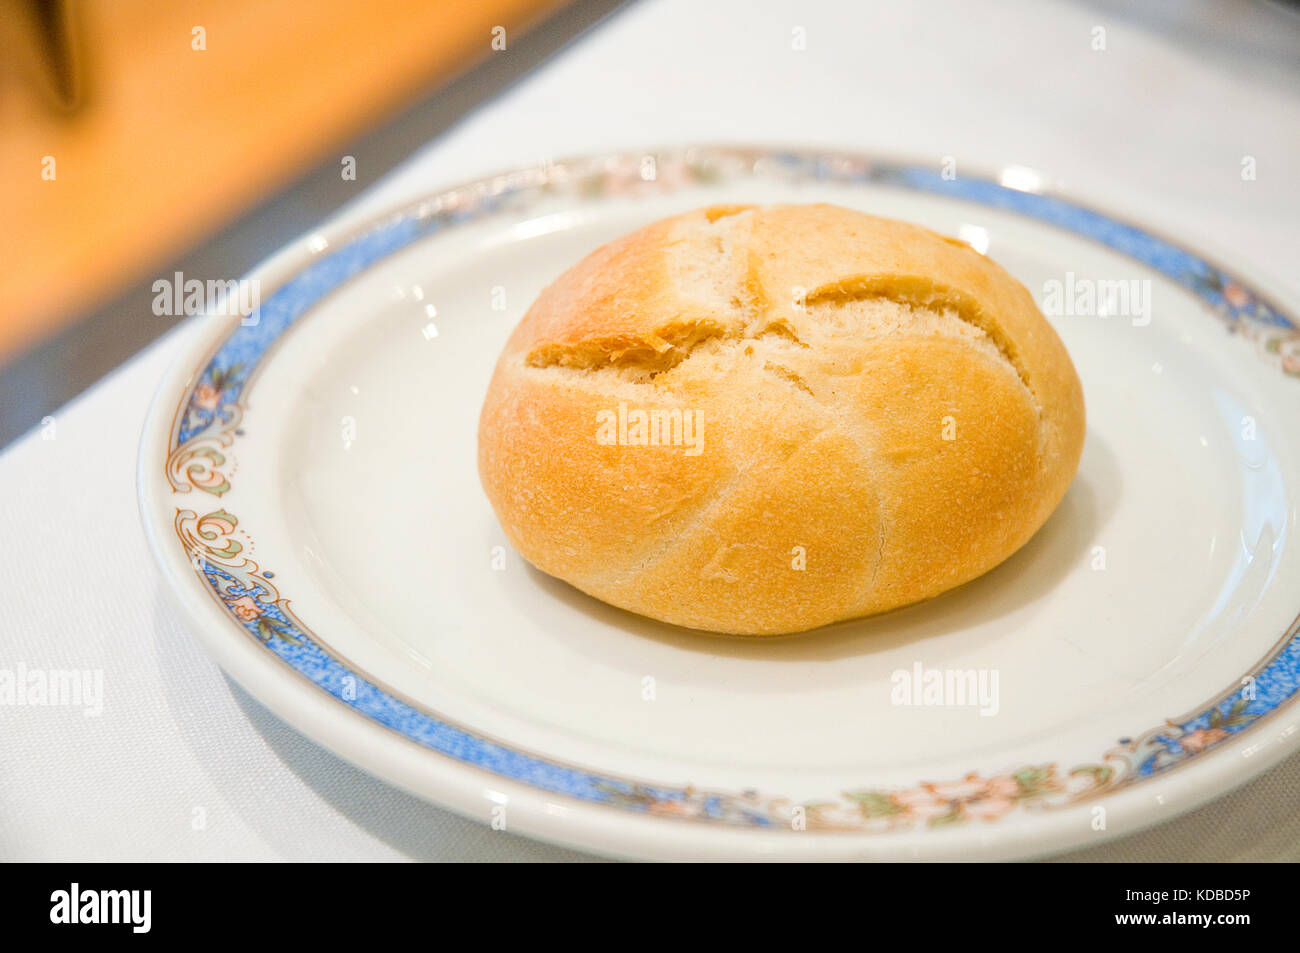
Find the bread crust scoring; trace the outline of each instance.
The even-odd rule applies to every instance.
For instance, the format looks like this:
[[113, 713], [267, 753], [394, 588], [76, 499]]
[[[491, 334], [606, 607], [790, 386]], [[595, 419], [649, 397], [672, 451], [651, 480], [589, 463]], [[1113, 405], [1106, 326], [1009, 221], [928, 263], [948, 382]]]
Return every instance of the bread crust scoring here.
[[651, 224], [598, 249], [544, 290], [508, 340], [489, 387], [479, 425], [479, 466], [482, 483], [509, 540], [532, 565], [614, 605], [673, 624], [728, 633], [762, 635], [795, 632], [916, 602], [975, 578], [1007, 558], [1042, 525], [1068, 489], [1081, 453], [1085, 421], [1081, 386], [1064, 346], [1020, 282], [967, 245], [917, 226], [828, 205], [709, 207]]

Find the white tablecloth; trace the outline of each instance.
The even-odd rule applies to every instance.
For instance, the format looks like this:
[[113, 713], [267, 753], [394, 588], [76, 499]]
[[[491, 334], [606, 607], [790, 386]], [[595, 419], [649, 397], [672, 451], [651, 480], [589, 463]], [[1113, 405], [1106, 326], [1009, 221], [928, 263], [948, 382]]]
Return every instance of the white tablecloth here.
[[[345, 215], [359, 218], [439, 186], [555, 155], [690, 142], [769, 142], [861, 148], [984, 169], [1015, 163], [1046, 170], [1055, 183], [1193, 245], [1206, 244], [1281, 277], [1294, 267], [1300, 207], [1300, 86], [1296, 55], [1300, 25], [1283, 10], [1230, 3], [1216, 25], [1209, 5], [1181, 4], [1179, 18], [1147, 23], [1117, 4], [1074, 2], [843, 4], [647, 1], [624, 10], [361, 194]], [[135, 500], [135, 459], [142, 418], [157, 382], [189, 329], [181, 327], [63, 409], [52, 422], [0, 454], [0, 668], [103, 669], [104, 711], [92, 718], [76, 708], [0, 707], [0, 859], [411, 859], [550, 860], [582, 856], [466, 821], [378, 782], [284, 726], [223, 676], [167, 601], [142, 537]], [[1152, 830], [1070, 856], [1091, 860], [1300, 859], [1300, 757], [1291, 759], [1231, 795]], [[1256, 180], [1241, 178], [1244, 156], [1255, 158]]]

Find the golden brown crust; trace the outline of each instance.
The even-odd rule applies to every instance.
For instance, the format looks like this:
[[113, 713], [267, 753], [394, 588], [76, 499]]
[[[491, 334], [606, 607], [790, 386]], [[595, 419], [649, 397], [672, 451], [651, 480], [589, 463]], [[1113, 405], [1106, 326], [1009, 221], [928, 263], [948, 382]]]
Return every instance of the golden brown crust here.
[[[654, 223], [595, 251], [543, 292], [512, 335], [499, 361], [483, 407], [479, 435], [480, 479], [509, 539], [534, 566], [608, 602], [673, 624], [741, 634], [786, 634], [928, 598], [982, 574], [1023, 545], [1058, 504], [1075, 472], [1083, 441], [1084, 413], [1080, 383], [1063, 345], [1026, 290], [999, 266], [964, 244], [915, 226], [826, 205], [710, 208]], [[633, 411], [657, 411], [667, 445], [640, 445]]]

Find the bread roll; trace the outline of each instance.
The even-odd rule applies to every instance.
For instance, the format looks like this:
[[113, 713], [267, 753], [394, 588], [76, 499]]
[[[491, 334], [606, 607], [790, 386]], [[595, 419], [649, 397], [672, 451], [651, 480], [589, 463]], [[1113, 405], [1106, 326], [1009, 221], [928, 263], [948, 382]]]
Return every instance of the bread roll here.
[[482, 484], [508, 538], [532, 565], [609, 604], [676, 625], [748, 636], [790, 633], [912, 604], [969, 581], [1008, 558], [1042, 525], [1066, 492], [1080, 457], [1085, 425], [1081, 388], [1069, 355], [1023, 285], [968, 245], [914, 225], [824, 205], [715, 206], [657, 222], [599, 248], [543, 291], [511, 336], [495, 370], [479, 420], [479, 467]]

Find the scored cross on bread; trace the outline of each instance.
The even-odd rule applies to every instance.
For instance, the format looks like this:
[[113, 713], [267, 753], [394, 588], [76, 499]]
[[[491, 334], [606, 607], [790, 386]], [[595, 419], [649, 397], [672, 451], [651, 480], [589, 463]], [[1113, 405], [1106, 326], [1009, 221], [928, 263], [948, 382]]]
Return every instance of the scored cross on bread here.
[[1021, 283], [966, 244], [920, 227], [828, 205], [716, 206], [657, 222], [599, 248], [541, 293], [505, 346], [484, 403], [479, 432], [480, 479], [509, 539], [531, 564], [609, 603], [673, 624], [736, 634], [783, 634], [899, 607], [943, 592], [988, 571], [1025, 543], [1058, 505], [1076, 470], [1084, 434], [1083, 392], [1066, 350]]

